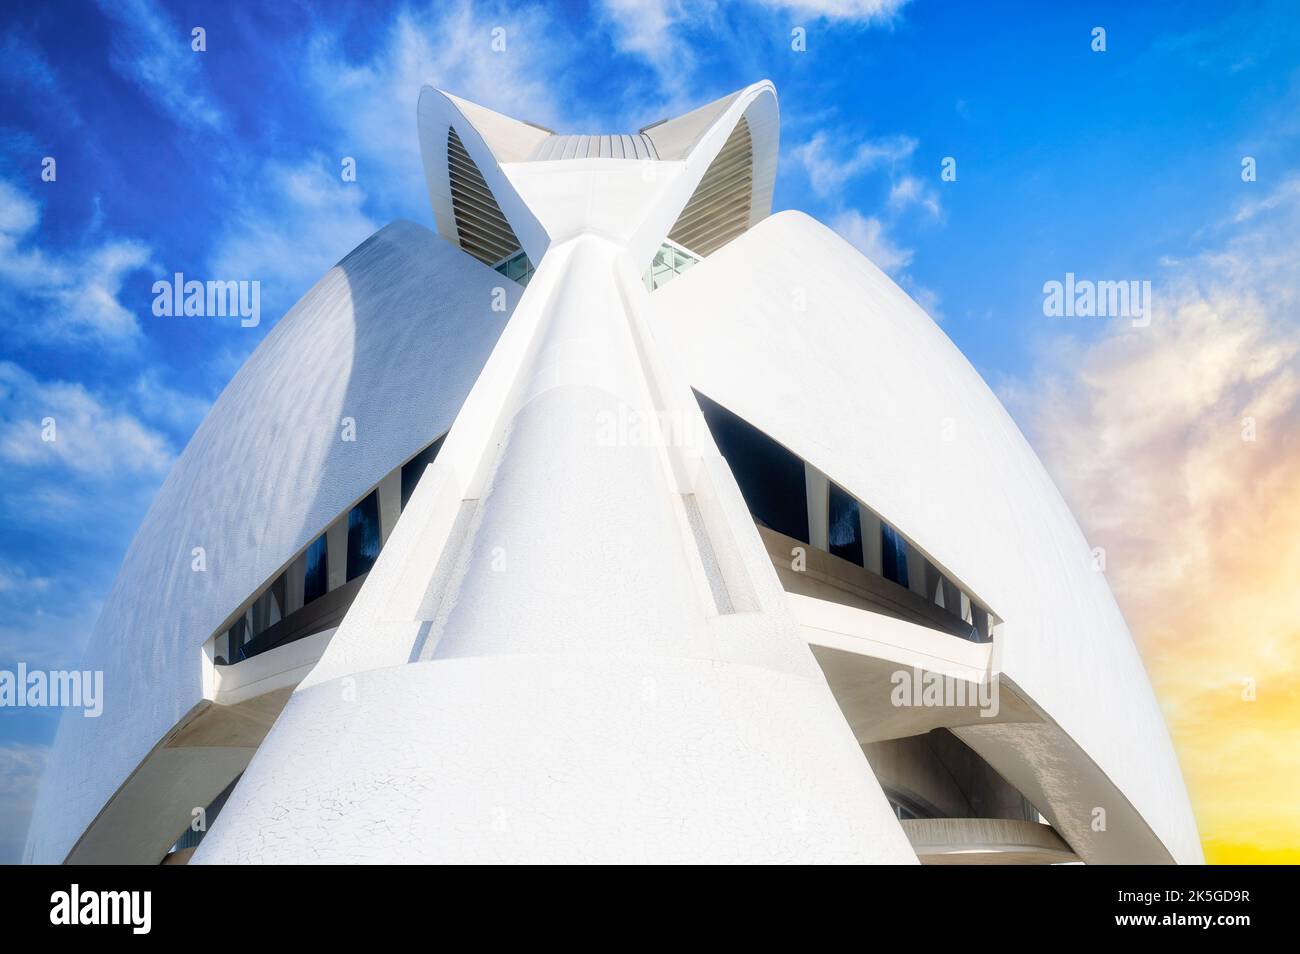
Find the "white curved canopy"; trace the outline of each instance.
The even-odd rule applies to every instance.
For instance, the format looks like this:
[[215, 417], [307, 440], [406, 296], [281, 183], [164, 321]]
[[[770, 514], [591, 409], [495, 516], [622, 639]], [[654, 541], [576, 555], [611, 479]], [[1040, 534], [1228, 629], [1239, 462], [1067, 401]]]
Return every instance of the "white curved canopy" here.
[[[395, 222], [374, 234], [327, 273], [272, 329], [219, 397], [173, 468], [138, 530], [88, 643], [83, 667], [106, 672], [104, 711], [99, 719], [83, 719], [77, 711], [62, 720], [33, 819], [29, 849], [35, 862], [61, 862], [103, 807], [159, 741], [205, 698], [203, 645], [243, 601], [388, 472], [450, 426], [521, 294], [517, 286], [410, 222]], [[493, 288], [508, 285], [505, 312], [492, 311]], [[340, 440], [344, 417], [355, 420], [357, 440]], [[192, 571], [193, 548], [204, 547], [206, 571]]]
[[[1163, 852], [1182, 863], [1202, 860], [1196, 827], [1168, 733], [1136, 648], [1102, 574], [1093, 570], [1091, 550], [1045, 470], [997, 398], [938, 326], [886, 275], [830, 229], [799, 212], [776, 214], [651, 296], [655, 328], [694, 386], [777, 440], [876, 511], [1002, 618], [995, 666], [1062, 732], [1001, 725], [959, 729], [959, 735], [1046, 811], [1060, 810], [1053, 823], [1088, 860], [1146, 860]], [[1109, 834], [1091, 830], [1093, 806], [1109, 806]]]

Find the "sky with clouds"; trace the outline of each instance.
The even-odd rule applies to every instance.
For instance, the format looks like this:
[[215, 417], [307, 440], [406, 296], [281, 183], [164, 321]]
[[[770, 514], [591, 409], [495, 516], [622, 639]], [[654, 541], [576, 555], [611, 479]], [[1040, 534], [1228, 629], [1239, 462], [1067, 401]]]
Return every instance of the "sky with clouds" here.
[[[1108, 572], [1165, 706], [1211, 860], [1300, 859], [1300, 318], [1300, 12], [1287, 0], [1224, 4], [1032, 3], [949, 4], [931, 0], [595, 0], [589, 3], [273, 4], [54, 3], [8, 5], [0, 15], [0, 401], [0, 667], [72, 667], [147, 504], [213, 399], [278, 317], [332, 264], [384, 223], [403, 217], [433, 227], [416, 144], [415, 101], [423, 83], [563, 132], [629, 132], [766, 77], [777, 84], [783, 120], [775, 209], [800, 208], [825, 221], [896, 278], [935, 318], [1003, 398], [1049, 467], [1093, 542], [1108, 551]], [[0, 712], [0, 861], [16, 858], [57, 713], [8, 709]], [[190, 277], [261, 281], [262, 324], [154, 317], [151, 284], [178, 271]], [[1044, 317], [1042, 284], [1070, 273], [1098, 279], [1152, 281], [1153, 323]], [[40, 441], [42, 419], [58, 420], [58, 441]], [[356, 182], [340, 178], [342, 157], [356, 158]], [[206, 29], [206, 51], [191, 50], [192, 27]], [[56, 180], [42, 181], [43, 157], [56, 159]], [[1242, 181], [1245, 156], [1255, 158], [1256, 181]], [[1106, 29], [1106, 51], [1091, 49], [1096, 26]], [[506, 29], [506, 50], [491, 49], [496, 26]], [[954, 182], [939, 175], [947, 157], [956, 160]]]

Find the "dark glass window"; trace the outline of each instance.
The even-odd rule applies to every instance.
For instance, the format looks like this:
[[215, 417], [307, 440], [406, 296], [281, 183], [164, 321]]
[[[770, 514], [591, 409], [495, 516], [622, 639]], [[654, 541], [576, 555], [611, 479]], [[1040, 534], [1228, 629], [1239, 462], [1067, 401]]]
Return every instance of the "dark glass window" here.
[[809, 536], [804, 463], [801, 459], [759, 430], [700, 393], [695, 391], [703, 415], [713, 437], [734, 475], [751, 514], [759, 524], [807, 543]]
[[284, 615], [285, 597], [285, 580], [282, 573], [255, 602], [253, 609], [253, 623], [254, 627], [252, 635], [259, 635], [280, 621]]
[[377, 492], [373, 491], [349, 512], [348, 521], [347, 556], [347, 581], [369, 571], [379, 555], [381, 544], [378, 499]]
[[327, 593], [328, 588], [328, 558], [326, 534], [322, 533], [308, 548], [306, 552], [304, 586], [304, 606]]
[[836, 556], [863, 567], [864, 563], [863, 545], [858, 501], [834, 483], [829, 482], [828, 532], [828, 541], [829, 551]]
[[908, 551], [906, 541], [890, 526], [882, 520], [881, 525], [882, 549], [882, 569], [884, 577], [904, 587], [909, 587], [907, 556]]
[[941, 580], [944, 607], [946, 611], [958, 617], [962, 616], [961, 592], [954, 582], [944, 576]]
[[222, 661], [229, 664], [237, 663], [245, 658], [244, 647], [251, 639], [250, 625], [252, 612], [250, 608], [236, 620], [227, 633], [227, 657]]
[[426, 467], [435, 459], [443, 441], [445, 435], [436, 440], [401, 467], [401, 507], [404, 511]]
[[938, 606], [941, 599], [942, 587], [941, 583], [942, 575], [927, 558], [924, 562], [924, 591], [927, 598]]

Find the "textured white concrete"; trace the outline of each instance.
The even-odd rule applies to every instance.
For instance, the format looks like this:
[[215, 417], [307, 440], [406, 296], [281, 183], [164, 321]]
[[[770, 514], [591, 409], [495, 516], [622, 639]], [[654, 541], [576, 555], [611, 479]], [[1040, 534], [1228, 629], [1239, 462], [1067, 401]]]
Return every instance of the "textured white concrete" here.
[[[812, 656], [737, 486], [706, 429], [686, 381], [764, 430], [877, 510], [1006, 621], [987, 655], [1044, 722], [957, 729], [962, 737], [1038, 805], [1085, 859], [1200, 861], [1199, 847], [1177, 764], [1132, 640], [1065, 504], [1000, 404], [933, 322], [876, 268], [823, 226], [792, 212], [765, 220], [776, 153], [777, 105], [771, 83], [761, 83], [648, 132], [662, 159], [526, 160], [550, 134], [426, 87], [417, 114], [433, 210], [446, 243], [408, 223], [388, 227], [332, 272], [275, 328], [222, 396], [159, 494], [105, 608], [87, 665], [107, 669], [112, 718], [64, 722], [29, 846], [36, 860], [59, 860], [124, 777], [204, 694], [201, 643], [253, 591], [396, 464], [451, 427], [337, 633], [271, 730], [193, 861], [914, 861], [915, 857]], [[640, 273], [743, 116], [754, 136], [753, 229], [650, 297]], [[537, 269], [525, 292], [456, 249], [445, 159], [447, 128], [453, 125]], [[1087, 806], [1118, 803], [1110, 847], [1087, 831]], [[189, 574], [189, 549], [208, 546], [209, 574]], [[338, 418], [357, 418], [358, 444], [338, 442]], [[489, 311], [493, 287], [506, 287], [511, 317]], [[608, 421], [637, 422], [639, 438], [609, 437]], [[874, 629], [856, 645], [905, 637]]]
[[527, 205], [520, 201], [505, 181], [500, 162], [523, 162], [551, 133], [466, 102], [442, 91], [426, 86], [421, 89], [417, 105], [417, 124], [422, 162], [438, 233], [455, 246], [459, 241], [453, 210], [447, 152], [448, 129], [454, 127], [467, 152], [479, 170], [524, 250], [533, 263], [539, 262], [549, 243], [549, 238]]
[[[1001, 669], [1089, 756], [1156, 835], [1172, 857], [1181, 862], [1202, 861], [1197, 831], [1170, 738], [1132, 639], [1102, 574], [1092, 570], [1090, 548], [1045, 470], [998, 400], [940, 329], [889, 278], [833, 232], [799, 212], [783, 212], [768, 219], [651, 296], [655, 332], [685, 368], [695, 387], [778, 440], [880, 513], [1004, 619], [997, 646]], [[1050, 779], [1053, 801], [1074, 813], [1066, 822], [1079, 831], [1092, 807], [1064, 776]], [[1047, 773], [1050, 752], [1030, 742], [1020, 757]], [[999, 728], [1003, 753], [1013, 750], [1014, 730]]]
[[[83, 668], [104, 670], [106, 701], [101, 719], [63, 719], [33, 818], [27, 856], [38, 862], [61, 862], [96, 814], [156, 743], [203, 697], [202, 645], [241, 603], [385, 474], [450, 425], [519, 297], [519, 287], [413, 223], [397, 221], [370, 238], [327, 274], [278, 322], [218, 399], [164, 483], [134, 540], [88, 644]], [[200, 545], [206, 549], [207, 572], [191, 571], [191, 550]], [[355, 418], [357, 441], [341, 441], [340, 419]], [[491, 311], [492, 289], [506, 288], [506, 313]]]
[[821, 681], [792, 679], [771, 670], [665, 656], [552, 654], [425, 661], [366, 673], [296, 692], [191, 863], [566, 862], [618, 863], [915, 861], [911, 850], [853, 745], [829, 762], [817, 756], [846, 731]]
[[[513, 318], [321, 663], [296, 692], [191, 863], [329, 861], [808, 861], [907, 862], [916, 860], [800, 632], [752, 522], [684, 382], [657, 354], [646, 320], [650, 304], [640, 271], [730, 131], [712, 126], [687, 160], [659, 165], [659, 191], [645, 194], [636, 160], [586, 159], [509, 165], [497, 197], [503, 210], [524, 202], [551, 241]], [[642, 421], [643, 440], [611, 438], [602, 420]], [[663, 419], [691, 420], [680, 443], [663, 440]], [[744, 99], [724, 114], [733, 125], [743, 113]], [[608, 188], [611, 203], [589, 199]]]

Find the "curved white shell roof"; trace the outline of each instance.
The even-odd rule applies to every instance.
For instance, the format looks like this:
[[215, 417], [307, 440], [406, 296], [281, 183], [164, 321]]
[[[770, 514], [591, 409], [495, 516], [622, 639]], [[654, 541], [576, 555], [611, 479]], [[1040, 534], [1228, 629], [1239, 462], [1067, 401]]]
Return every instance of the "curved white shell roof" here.
[[[706, 430], [681, 442], [606, 442], [592, 430], [600, 416], [703, 422], [687, 383], [764, 431], [873, 508], [1003, 620], [989, 658], [1033, 715], [1015, 724], [954, 724], [954, 732], [1033, 802], [1085, 860], [1201, 860], [1195, 827], [1167, 733], [1130, 635], [1066, 505], [998, 400], [935, 324], [877, 268], [823, 226], [796, 212], [769, 217], [778, 114], [772, 84], [760, 83], [644, 132], [660, 160], [589, 156], [566, 162], [527, 162], [552, 134], [426, 87], [419, 101], [420, 140], [442, 241], [408, 222], [384, 228], [335, 267], [273, 330], [222, 395], [169, 476], [129, 552], [92, 641], [88, 667], [107, 671], [104, 718], [64, 720], [28, 845], [36, 861], [58, 861], [149, 750], [203, 698], [201, 645], [249, 595], [385, 474], [454, 423], [322, 659], [298, 687], [194, 860], [622, 859], [911, 861], [915, 857], [805, 641], [735, 481]], [[738, 127], [752, 135], [750, 228], [650, 298], [639, 273], [709, 174]], [[446, 154], [451, 126], [536, 269], [526, 293], [457, 249]], [[1110, 835], [1091, 830], [1091, 806], [1107, 808]], [[190, 571], [192, 547], [206, 548], [209, 573]], [[340, 441], [341, 418], [356, 420], [357, 442]], [[505, 287], [507, 311], [492, 311], [493, 289]]]
[[[1199, 839], [1170, 738], [1136, 648], [1102, 573], [1093, 570], [1090, 547], [1041, 463], [988, 386], [936, 324], [887, 276], [831, 230], [800, 212], [782, 212], [761, 223], [653, 295], [654, 326], [695, 387], [778, 440], [870, 506], [917, 544], [1005, 621], [998, 642], [1003, 677], [1025, 692], [1087, 755], [1122, 795], [1111, 809], [1113, 829], [1127, 799], [1175, 861], [1201, 862]], [[1050, 751], [1029, 738], [1006, 740], [1020, 729], [992, 727], [958, 732], [979, 751], [983, 732], [992, 745], [1018, 746], [1025, 777], [1014, 780], [1026, 794], [1040, 787], [1039, 807], [1061, 800], [1061, 787], [1080, 789], [1077, 773], [1053, 779]], [[1088, 841], [1091, 818], [1086, 809], [1080, 817], [1054, 820], [1064, 835]], [[1105, 843], [1122, 858], [1118, 837]], [[1130, 839], [1147, 837], [1135, 827]]]
[[[385, 474], [449, 427], [521, 294], [518, 286], [411, 222], [394, 222], [368, 239], [326, 274], [276, 325], [223, 392], [169, 474], [135, 537], [89, 642], [83, 668], [106, 672], [103, 716], [86, 720], [77, 712], [63, 718], [35, 812], [27, 852], [36, 862], [60, 862], [109, 798], [163, 736], [202, 699], [202, 645], [240, 604]], [[342, 442], [340, 420], [348, 416], [356, 421], [356, 442]], [[192, 548], [206, 550], [207, 573], [191, 571]], [[491, 311], [493, 288], [506, 287], [507, 311]]]

